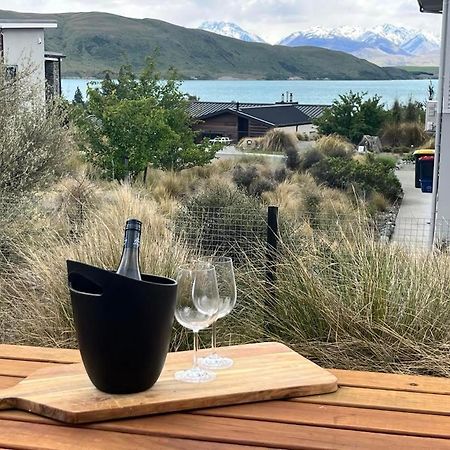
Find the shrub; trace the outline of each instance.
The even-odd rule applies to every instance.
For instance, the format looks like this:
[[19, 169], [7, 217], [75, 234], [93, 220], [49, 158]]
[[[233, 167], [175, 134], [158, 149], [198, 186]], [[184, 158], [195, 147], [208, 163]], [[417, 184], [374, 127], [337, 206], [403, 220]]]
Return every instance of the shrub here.
[[279, 183], [280, 183], [284, 182], [287, 178], [288, 174], [286, 168], [282, 166], [281, 166], [277, 168], [276, 168], [273, 174], [274, 180]]
[[387, 210], [389, 206], [389, 202], [388, 201], [384, 196], [384, 195], [378, 192], [373, 192], [371, 196], [370, 196], [368, 208], [374, 212], [382, 212]]
[[233, 177], [232, 175], [233, 180], [239, 188], [243, 188], [248, 191], [250, 186], [254, 180], [258, 177], [258, 171], [255, 165], [251, 165], [243, 166], [239, 164], [234, 168], [233, 173]]
[[265, 151], [275, 152], [279, 153], [283, 153], [286, 149], [297, 146], [298, 140], [293, 133], [288, 133], [282, 130], [276, 129], [270, 129], [261, 139], [261, 148]]
[[416, 147], [420, 146], [424, 143], [426, 139], [426, 135], [423, 128], [423, 124], [416, 122], [406, 122], [401, 125], [401, 141], [403, 145], [411, 147], [411, 146]]
[[319, 182], [324, 183], [329, 187], [347, 190], [354, 188], [357, 193], [365, 198], [371, 195], [374, 191], [379, 192], [391, 201], [394, 201], [401, 196], [402, 191], [400, 183], [393, 170], [388, 168], [383, 160], [379, 160], [375, 158], [367, 158], [364, 164], [355, 160], [347, 160], [340, 158], [326, 158], [313, 166], [310, 170], [314, 177]]
[[402, 135], [400, 126], [400, 122], [392, 122], [390, 123], [386, 123], [383, 128], [381, 132], [381, 138], [383, 145], [390, 147], [398, 147], [403, 144], [401, 143], [402, 139]]
[[298, 132], [297, 131], [296, 136], [299, 141], [308, 141], [310, 140], [308, 134], [305, 132]]
[[276, 184], [274, 181], [264, 177], [258, 177], [253, 181], [249, 187], [248, 191], [250, 195], [257, 197], [261, 197], [264, 192], [272, 191], [276, 188]]
[[411, 150], [411, 148], [409, 147], [401, 146], [399, 147], [392, 147], [390, 150], [390, 152], [394, 154], [398, 154], [402, 155], [410, 152]]
[[299, 153], [295, 147], [289, 147], [285, 149], [286, 159], [285, 164], [286, 162], [286, 167], [291, 170], [297, 170], [300, 168], [301, 160]]
[[312, 148], [307, 150], [302, 156], [300, 167], [303, 170], [307, 170], [322, 160], [324, 157], [323, 153], [318, 149], [314, 147]]
[[0, 195], [11, 195], [18, 196], [24, 193], [38, 189], [52, 180], [56, 174], [63, 170], [64, 164], [71, 152], [71, 145], [69, 133], [67, 127], [67, 117], [60, 103], [50, 104], [45, 104], [39, 92], [34, 90], [31, 84], [33, 70], [26, 69], [12, 81], [5, 79], [5, 68], [0, 63]]
[[31, 246], [20, 234], [14, 242], [21, 257], [20, 264], [11, 263], [9, 270], [0, 273], [1, 294], [0, 301], [0, 341], [21, 344], [48, 346], [71, 347], [76, 346], [76, 342], [71, 311], [67, 289], [66, 259], [72, 259], [109, 269], [116, 268], [120, 258], [122, 247], [123, 228], [126, 220], [131, 217], [138, 217], [145, 224], [142, 235], [140, 257], [141, 268], [143, 272], [169, 276], [174, 276], [177, 266], [193, 256], [182, 241], [168, 228], [166, 219], [160, 214], [157, 203], [126, 186], [119, 186], [102, 197], [102, 201], [97, 206], [87, 211], [89, 224], [75, 241], [54, 232], [55, 222], [54, 216], [49, 217], [46, 227], [41, 230], [40, 239], [34, 241]]
[[[232, 312], [233, 334], [239, 342], [273, 340], [283, 343], [325, 367], [390, 372], [398, 372], [446, 376], [450, 376], [450, 362], [448, 357], [450, 316], [448, 305], [448, 286], [450, 282], [450, 263], [448, 255], [409, 253], [396, 246], [391, 246], [376, 242], [370, 229], [355, 222], [347, 232], [335, 220], [336, 239], [331, 239], [314, 230], [307, 235], [290, 233], [296, 237], [281, 244], [282, 263], [278, 265], [276, 287], [268, 285], [263, 273], [249, 261], [248, 267], [236, 274], [240, 289], [240, 302], [242, 307]], [[276, 302], [267, 302], [275, 292]]]
[[179, 234], [185, 237], [190, 246], [206, 254], [216, 253], [222, 253], [241, 261], [243, 254], [250, 254], [259, 243], [259, 239], [263, 237], [265, 232], [265, 220], [262, 207], [257, 198], [248, 196], [245, 192], [233, 185], [217, 180], [214, 184], [199, 192], [184, 203], [182, 208], [178, 211], [174, 218], [175, 227]]
[[353, 145], [349, 141], [342, 137], [335, 134], [333, 134], [328, 136], [324, 136], [317, 140], [315, 144], [316, 149], [326, 156], [332, 157], [350, 158], [353, 149]]
[[383, 145], [387, 145], [393, 147], [417, 147], [422, 145], [426, 141], [426, 136], [422, 124], [417, 122], [405, 122], [400, 124], [392, 123], [388, 123], [383, 127], [382, 134], [382, 138]]

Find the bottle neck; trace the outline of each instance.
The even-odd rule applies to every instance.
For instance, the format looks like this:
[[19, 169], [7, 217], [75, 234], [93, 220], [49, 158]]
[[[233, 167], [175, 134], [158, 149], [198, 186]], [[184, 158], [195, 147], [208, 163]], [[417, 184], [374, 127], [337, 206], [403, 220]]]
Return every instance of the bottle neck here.
[[135, 249], [139, 252], [140, 242], [140, 231], [133, 229], [129, 229], [125, 231], [124, 242], [124, 250], [127, 249], [131, 249], [129, 250]]
[[141, 280], [141, 277], [139, 267], [139, 258], [140, 236], [140, 231], [133, 229], [128, 229], [125, 233], [123, 250], [121, 260], [118, 268], [117, 273], [121, 275], [136, 279]]

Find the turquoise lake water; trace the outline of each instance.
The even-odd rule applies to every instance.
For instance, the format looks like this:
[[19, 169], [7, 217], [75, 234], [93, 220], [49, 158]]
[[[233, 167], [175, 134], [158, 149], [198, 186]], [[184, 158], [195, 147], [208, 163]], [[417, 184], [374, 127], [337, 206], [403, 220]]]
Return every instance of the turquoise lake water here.
[[[329, 104], [340, 95], [350, 91], [357, 92], [367, 92], [371, 96], [377, 94], [381, 96], [384, 103], [389, 106], [397, 99], [402, 102], [407, 102], [410, 97], [418, 101], [423, 101], [427, 100], [429, 80], [404, 80], [370, 81], [297, 80], [276, 80], [272, 81], [260, 80], [189, 80], [182, 83], [182, 91], [198, 97], [203, 101], [230, 101], [271, 103], [281, 100], [281, 93], [288, 91], [293, 93], [293, 100], [303, 104]], [[87, 82], [91, 82], [94, 80], [74, 79], [62, 79], [63, 94], [71, 101], [78, 85], [85, 95]], [[432, 81], [437, 93], [437, 79]]]

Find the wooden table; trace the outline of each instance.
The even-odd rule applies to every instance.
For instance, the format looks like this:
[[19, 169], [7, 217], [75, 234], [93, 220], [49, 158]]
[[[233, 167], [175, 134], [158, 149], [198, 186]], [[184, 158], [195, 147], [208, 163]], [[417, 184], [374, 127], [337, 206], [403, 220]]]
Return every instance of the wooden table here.
[[[0, 411], [0, 447], [16, 449], [129, 449], [236, 449], [275, 448], [298, 449], [310, 448], [343, 449], [450, 449], [450, 379], [337, 370], [332, 370], [339, 380], [340, 388], [336, 393], [278, 401], [264, 402], [105, 422], [83, 426], [71, 426], [28, 413], [15, 410]], [[53, 364], [66, 364], [80, 361], [79, 351], [32, 347], [0, 345], [0, 389], [12, 386], [35, 370]]]

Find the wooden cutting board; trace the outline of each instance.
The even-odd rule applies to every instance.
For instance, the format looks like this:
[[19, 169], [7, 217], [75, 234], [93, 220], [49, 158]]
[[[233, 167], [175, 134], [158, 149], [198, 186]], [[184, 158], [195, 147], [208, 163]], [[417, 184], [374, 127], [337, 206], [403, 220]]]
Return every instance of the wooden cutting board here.
[[217, 378], [212, 382], [196, 384], [179, 382], [174, 379], [174, 372], [190, 367], [192, 352], [169, 353], [162, 373], [156, 384], [149, 390], [137, 394], [116, 395], [104, 393], [96, 389], [89, 380], [82, 364], [63, 364], [38, 370], [13, 387], [0, 391], [0, 409], [14, 408], [31, 412], [68, 423], [84, 423], [136, 416], [252, 402], [333, 392], [337, 389], [337, 380], [335, 376], [280, 343], [262, 343], [220, 348], [220, 353], [234, 358], [234, 364], [231, 368], [216, 372]]

